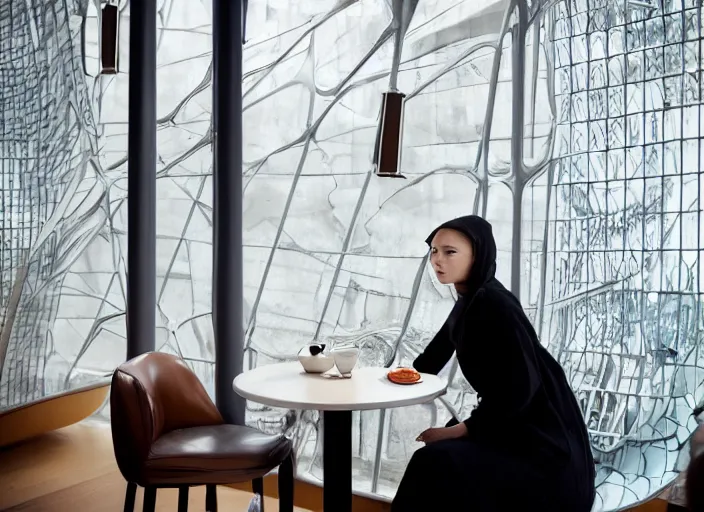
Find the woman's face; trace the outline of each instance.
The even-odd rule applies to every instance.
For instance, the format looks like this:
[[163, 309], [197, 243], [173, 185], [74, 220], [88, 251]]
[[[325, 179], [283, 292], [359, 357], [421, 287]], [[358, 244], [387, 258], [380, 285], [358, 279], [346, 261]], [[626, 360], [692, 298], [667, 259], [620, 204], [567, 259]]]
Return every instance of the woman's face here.
[[464, 235], [457, 231], [450, 229], [441, 229], [435, 235], [431, 243], [431, 252], [430, 261], [440, 283], [445, 284], [455, 284], [467, 282], [474, 260], [474, 255], [472, 246], [470, 242]]

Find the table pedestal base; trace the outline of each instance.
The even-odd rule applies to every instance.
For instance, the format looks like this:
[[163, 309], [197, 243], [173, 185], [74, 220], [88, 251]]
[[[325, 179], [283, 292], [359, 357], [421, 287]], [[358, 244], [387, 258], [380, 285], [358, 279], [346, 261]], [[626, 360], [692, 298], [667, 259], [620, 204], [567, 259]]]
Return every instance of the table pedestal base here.
[[323, 411], [323, 418], [323, 503], [325, 512], [351, 512], [352, 508], [352, 411]]

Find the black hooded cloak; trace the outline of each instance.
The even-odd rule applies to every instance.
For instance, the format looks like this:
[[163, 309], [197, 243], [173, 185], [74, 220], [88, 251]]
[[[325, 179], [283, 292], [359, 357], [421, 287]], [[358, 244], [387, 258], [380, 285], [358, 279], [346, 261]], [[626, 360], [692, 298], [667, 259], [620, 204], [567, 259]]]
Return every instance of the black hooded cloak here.
[[420, 372], [437, 374], [456, 352], [459, 367], [480, 398], [479, 405], [465, 421], [468, 433], [467, 437], [428, 444], [414, 453], [392, 504], [392, 512], [448, 510], [486, 512], [493, 511], [534, 510], [561, 512], [588, 512], [593, 505], [595, 469], [587, 431], [580, 409], [562, 368], [541, 344], [518, 299], [495, 278], [497, 250], [490, 223], [477, 216], [466, 216], [446, 222], [434, 230], [426, 240], [428, 246], [439, 229], [457, 230], [469, 239], [474, 251], [474, 261], [468, 280], [462, 287], [462, 293], [444, 325], [413, 365]]

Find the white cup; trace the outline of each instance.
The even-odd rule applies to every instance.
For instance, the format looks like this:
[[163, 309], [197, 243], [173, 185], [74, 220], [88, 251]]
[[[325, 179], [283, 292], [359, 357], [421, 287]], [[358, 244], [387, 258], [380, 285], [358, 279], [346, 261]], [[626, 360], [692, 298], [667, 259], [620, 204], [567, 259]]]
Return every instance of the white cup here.
[[359, 355], [359, 349], [355, 347], [346, 347], [342, 348], [337, 348], [332, 350], [331, 352], [336, 366], [341, 375], [345, 376], [349, 376], [357, 363]]

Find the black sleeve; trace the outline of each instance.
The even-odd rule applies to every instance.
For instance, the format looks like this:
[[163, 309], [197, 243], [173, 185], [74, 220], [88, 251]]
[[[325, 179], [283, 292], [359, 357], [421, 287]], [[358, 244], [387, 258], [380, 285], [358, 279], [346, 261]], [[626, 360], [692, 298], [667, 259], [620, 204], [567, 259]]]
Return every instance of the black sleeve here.
[[437, 375], [443, 368], [451, 358], [454, 352], [454, 347], [449, 337], [447, 321], [421, 354], [413, 361], [413, 367], [419, 372], [433, 374]]
[[536, 341], [527, 329], [522, 317], [524, 315], [519, 305], [511, 304], [502, 297], [486, 296], [479, 298], [476, 314], [471, 315], [481, 321], [481, 326], [468, 325], [463, 342], [468, 344], [466, 357], [477, 358], [478, 364], [470, 364], [474, 374], [468, 377], [480, 398], [480, 402], [465, 422], [469, 436], [481, 435], [482, 431], [504, 425], [522, 413], [529, 404], [540, 385], [540, 374], [534, 345]]

